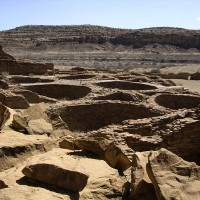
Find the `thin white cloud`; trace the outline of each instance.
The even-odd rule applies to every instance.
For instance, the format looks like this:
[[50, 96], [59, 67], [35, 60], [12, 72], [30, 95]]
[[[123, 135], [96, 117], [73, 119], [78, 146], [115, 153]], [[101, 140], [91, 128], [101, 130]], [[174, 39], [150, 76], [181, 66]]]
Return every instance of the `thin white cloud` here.
[[196, 20], [199, 21], [200, 21], [200, 17], [197, 17]]

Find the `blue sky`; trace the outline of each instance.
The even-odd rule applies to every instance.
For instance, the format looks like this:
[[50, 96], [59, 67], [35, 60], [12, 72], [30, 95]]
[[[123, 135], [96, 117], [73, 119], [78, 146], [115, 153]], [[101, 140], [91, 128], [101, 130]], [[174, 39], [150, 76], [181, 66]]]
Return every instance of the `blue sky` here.
[[133, 29], [149, 27], [165, 26], [186, 28], [193, 29], [200, 29], [200, 0], [0, 0], [0, 30], [5, 30], [17, 27], [23, 25], [75, 25], [86, 24], [99, 25], [120, 28], [129, 28]]

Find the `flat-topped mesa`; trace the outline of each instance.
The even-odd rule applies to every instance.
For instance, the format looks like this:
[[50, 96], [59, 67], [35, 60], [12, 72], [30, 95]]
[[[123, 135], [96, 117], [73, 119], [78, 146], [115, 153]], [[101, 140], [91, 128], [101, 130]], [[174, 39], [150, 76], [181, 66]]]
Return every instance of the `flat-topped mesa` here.
[[5, 74], [18, 75], [27, 75], [31, 74], [40, 75], [46, 74], [50, 71], [53, 71], [54, 69], [54, 65], [51, 63], [36, 63], [28, 61], [17, 61], [11, 56], [3, 51], [1, 45], [0, 48], [0, 73], [2, 74], [7, 73]]
[[200, 38], [200, 32], [197, 30], [190, 30], [178, 28], [160, 27], [156, 27], [158, 28], [150, 28], [135, 30], [131, 32], [128, 32], [113, 39], [112, 41], [114, 44], [131, 45], [135, 48], [140, 48], [150, 44], [163, 45], [170, 45], [178, 47], [184, 49], [195, 48], [200, 49], [200, 44], [199, 46]]
[[134, 48], [140, 48], [145, 46], [149, 44], [170, 45], [185, 49], [194, 48], [200, 49], [200, 30], [190, 30], [178, 28], [162, 27], [153, 28], [137, 29], [119, 29], [99, 26], [85, 25], [81, 26], [23, 26], [13, 29], [1, 32], [0, 33], [0, 42], [5, 46], [20, 47], [21, 49], [30, 48], [30, 46], [41, 49], [48, 47], [47, 45], [53, 46], [54, 45], [60, 45], [64, 43], [84, 43], [103, 44], [107, 42], [115, 45], [118, 44], [126, 46], [131, 46]]

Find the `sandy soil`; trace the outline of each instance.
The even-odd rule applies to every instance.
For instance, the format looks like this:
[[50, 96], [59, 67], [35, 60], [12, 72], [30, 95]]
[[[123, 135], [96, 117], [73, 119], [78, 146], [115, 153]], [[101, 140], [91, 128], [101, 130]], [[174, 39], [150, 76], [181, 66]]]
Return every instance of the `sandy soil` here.
[[200, 95], [200, 80], [189, 80], [175, 79], [171, 79], [176, 85], [185, 87], [186, 88], [192, 91], [193, 92], [198, 92]]

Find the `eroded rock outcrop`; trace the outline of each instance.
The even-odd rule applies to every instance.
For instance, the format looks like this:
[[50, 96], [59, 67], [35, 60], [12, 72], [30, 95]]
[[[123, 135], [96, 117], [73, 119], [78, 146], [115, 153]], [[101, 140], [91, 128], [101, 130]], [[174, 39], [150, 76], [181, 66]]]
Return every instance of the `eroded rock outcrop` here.
[[71, 162], [64, 165], [57, 165], [53, 163], [52, 164], [46, 163], [39, 163], [37, 164], [29, 165], [25, 167], [22, 171], [25, 176], [34, 180], [40, 181], [45, 183], [54, 185], [64, 189], [66, 189], [73, 192], [79, 192], [83, 190], [87, 183], [88, 177], [88, 175], [81, 173], [77, 168], [76, 170], [74, 165], [73, 167]]
[[31, 134], [37, 134], [41, 135], [45, 134], [49, 136], [50, 135], [52, 134], [53, 130], [53, 128], [51, 124], [47, 122], [43, 119], [38, 119], [34, 120], [30, 120], [28, 123], [28, 133]]
[[[4, 94], [21, 94], [30, 103], [36, 103], [44, 100], [52, 102], [47, 104], [41, 103], [31, 106], [23, 110], [15, 110], [8, 108], [11, 116], [7, 121], [6, 108], [2, 103], [2, 129], [0, 135], [0, 179], [9, 187], [1, 189], [0, 199], [37, 199], [44, 198], [56, 200], [64, 198], [69, 199], [143, 199], [147, 200], [159, 198], [161, 199], [178, 198], [176, 195], [183, 190], [183, 200], [189, 193], [194, 200], [200, 192], [195, 184], [199, 184], [199, 167], [195, 164], [187, 161], [199, 163], [199, 149], [200, 139], [199, 135], [200, 125], [200, 118], [199, 95], [186, 90], [182, 87], [171, 86], [169, 82], [164, 81], [156, 75], [147, 77], [137, 73], [102, 71], [99, 75], [97, 70], [88, 69], [86, 74], [94, 74], [96, 78], [72, 80], [59, 79], [61, 74], [55, 77], [51, 76], [50, 79], [54, 79], [55, 83], [35, 83], [14, 85], [5, 78], [9, 85], [9, 89], [0, 91]], [[83, 68], [74, 69], [62, 73], [69, 76], [73, 74], [72, 78], [78, 77], [86, 72]], [[108, 83], [109, 87], [96, 86], [99, 82]], [[45, 152], [58, 145], [62, 147], [46, 153]], [[30, 80], [26, 76], [23, 81]], [[66, 99], [66, 94], [71, 97]], [[169, 150], [159, 149], [164, 147]], [[161, 100], [155, 99], [161, 96]], [[21, 174], [22, 169], [25, 177]], [[122, 81], [116, 80], [120, 77]], [[132, 81], [140, 81], [136, 83]], [[165, 84], [170, 86], [162, 86]]]
[[[29, 165], [25, 167], [22, 171], [24, 175], [34, 180], [39, 181], [66, 189], [66, 190], [74, 192], [79, 192], [89, 185], [91, 188], [91, 185], [95, 185], [101, 181], [101, 177], [105, 179], [112, 178], [113, 175], [116, 175], [116, 172], [111, 168], [103, 161], [89, 158], [79, 157], [79, 151], [75, 152], [58, 149], [54, 149], [54, 150], [44, 155], [39, 156], [35, 159], [33, 159]], [[87, 168], [86, 164], [90, 164]], [[96, 172], [98, 168], [98, 174]], [[74, 155], [75, 156], [69, 156]]]
[[169, 199], [180, 199], [184, 200], [191, 199], [200, 199], [200, 190], [199, 186], [200, 182], [200, 167], [194, 163], [190, 163], [185, 161], [179, 157], [165, 149], [161, 149], [158, 151], [152, 151], [149, 155], [148, 159], [150, 164], [147, 167], [147, 171], [150, 178], [154, 186], [157, 196], [158, 200]]
[[21, 90], [17, 89], [19, 90], [14, 89], [16, 90], [12, 90], [13, 93], [22, 95], [29, 103], [40, 103], [41, 101], [41, 99], [39, 95], [38, 94], [28, 90], [20, 89]]
[[194, 110], [190, 112], [183, 110], [182, 112], [178, 111], [175, 115], [175, 113], [159, 117], [155, 117], [151, 119], [144, 119], [142, 124], [142, 120], [138, 121], [131, 121], [134, 123], [124, 126], [121, 131], [126, 131], [130, 133], [124, 136], [126, 143], [129, 147], [135, 151], [139, 151], [139, 152], [152, 150], [156, 150], [162, 147], [166, 148], [181, 157], [188, 161], [194, 161], [199, 164], [200, 163], [199, 156], [200, 151], [199, 147], [199, 143], [200, 139], [199, 132], [200, 128], [198, 108], [194, 108]]
[[[151, 44], [155, 46], [164, 45], [172, 45], [177, 47], [186, 49], [191, 48], [195, 48], [199, 49], [199, 31], [176, 28], [165, 27], [149, 28], [135, 30], [125, 29], [119, 29], [99, 26], [83, 25], [81, 26], [24, 26], [9, 30], [1, 33], [0, 41], [6, 45], [8, 43], [16, 45], [18, 41], [33, 41], [33, 36], [29, 33], [36, 32], [34, 38], [35, 46], [40, 49], [43, 49], [46, 43], [51, 43], [48, 45], [53, 46], [58, 43], [62, 44], [67, 42], [70, 43], [79, 43], [104, 44], [109, 41], [112, 44], [119, 44], [127, 46], [133, 46], [133, 48], [140, 48]], [[57, 35], [51, 33], [53, 32]], [[28, 43], [27, 46], [31, 44]]]
[[0, 90], [0, 102], [8, 107], [12, 108], [13, 109], [25, 109], [29, 107], [29, 105], [27, 101], [22, 95], [18, 95], [13, 93], [10, 91], [8, 91]]
[[26, 109], [20, 113], [17, 113], [13, 115], [12, 127], [16, 130], [30, 134], [44, 134], [51, 135], [52, 131], [58, 129], [67, 129], [67, 127], [60, 117], [56, 112], [51, 112], [51, 110], [47, 104], [43, 103], [39, 103], [29, 107], [30, 108]]
[[156, 199], [156, 194], [152, 183], [148, 175], [146, 170], [148, 162], [148, 158], [149, 152], [138, 152], [133, 155], [133, 156], [131, 172], [131, 179], [130, 190], [129, 199], [147, 199], [145, 200], [152, 199]]
[[49, 121], [48, 120], [47, 114], [45, 114], [45, 110], [49, 107], [46, 104], [42, 103], [38, 104], [37, 104], [33, 106], [32, 106], [20, 113], [14, 114], [13, 118], [12, 127], [17, 130], [21, 130], [26, 131], [24, 130], [28, 131], [29, 130], [28, 125], [29, 121], [32, 120], [45, 119], [45, 121]]
[[8, 109], [1, 103], [0, 104], [0, 129], [1, 129], [9, 118], [10, 117], [10, 113]]
[[51, 139], [43, 135], [30, 135], [28, 136], [21, 133], [10, 130], [3, 130], [0, 135], [0, 172], [1, 172], [8, 169], [21, 163], [29, 157], [35, 154], [48, 151], [54, 147], [55, 146], [55, 142]]
[[74, 141], [75, 145], [81, 149], [97, 154], [100, 158], [104, 159], [108, 164], [110, 166], [116, 169], [118, 169], [119, 173], [124, 173], [122, 172], [126, 170], [131, 166], [131, 162], [127, 156], [120, 147], [115, 144], [112, 142], [102, 138], [93, 138], [95, 139], [89, 138], [81, 138]]
[[143, 66], [146, 68], [150, 66], [155, 67], [155, 63], [162, 67], [170, 64], [171, 63], [175, 64], [182, 63], [199, 63], [199, 36], [200, 34], [198, 30], [191, 30], [167, 27], [163, 27], [133, 30], [127, 29], [118, 29], [106, 27], [86, 25], [80, 26], [24, 26], [9, 30], [0, 32], [0, 42], [8, 52], [14, 55], [18, 58], [32, 59], [43, 62], [44, 60], [53, 62], [58, 65], [75, 66], [81, 69], [83, 65], [88, 66], [107, 67], [128, 68], [132, 66], [138, 67]]
[[59, 147], [64, 149], [73, 150], [80, 150], [80, 148], [75, 144], [75, 140], [76, 140], [74, 137], [70, 136], [65, 136], [65, 138], [62, 138], [60, 142], [59, 143]]

